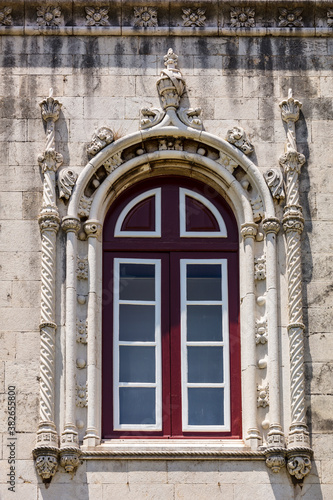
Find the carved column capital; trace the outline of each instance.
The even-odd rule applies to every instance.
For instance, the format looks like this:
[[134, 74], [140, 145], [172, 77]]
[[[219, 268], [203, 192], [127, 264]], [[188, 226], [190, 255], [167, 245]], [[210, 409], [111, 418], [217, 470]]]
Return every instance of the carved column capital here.
[[102, 231], [102, 224], [97, 220], [90, 219], [84, 223], [84, 230], [89, 238], [90, 237], [94, 237], [98, 239], [99, 239]]
[[258, 230], [258, 227], [256, 223], [249, 222], [241, 225], [241, 234], [244, 239], [248, 237], [255, 238]]
[[46, 206], [48, 207], [43, 207], [43, 208], [40, 213], [38, 220], [41, 232], [48, 231], [52, 231], [57, 232], [59, 228], [60, 220], [58, 211], [56, 207], [50, 206]]
[[279, 219], [272, 217], [270, 218], [265, 218], [263, 221], [263, 228], [266, 234], [272, 233], [276, 234], [279, 232], [280, 228], [280, 223]]
[[70, 216], [66, 216], [62, 219], [62, 223], [61, 226], [63, 230], [67, 233], [67, 232], [71, 232], [71, 231], [77, 234], [81, 226], [79, 219]]
[[53, 90], [51, 87], [49, 97], [46, 98], [42, 100], [39, 104], [41, 108], [42, 117], [45, 121], [49, 121], [49, 120], [54, 122], [58, 120], [62, 104], [57, 100], [53, 98]]
[[304, 154], [300, 153], [293, 149], [288, 149], [285, 153], [280, 156], [279, 161], [280, 164], [283, 168], [286, 173], [291, 172], [295, 172], [299, 174], [301, 170], [302, 165], [304, 164], [306, 160]]

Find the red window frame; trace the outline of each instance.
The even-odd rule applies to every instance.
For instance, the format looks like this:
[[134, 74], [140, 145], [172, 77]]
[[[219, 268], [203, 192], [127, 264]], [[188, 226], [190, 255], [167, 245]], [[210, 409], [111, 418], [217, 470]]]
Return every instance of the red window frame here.
[[[129, 189], [120, 196], [109, 211], [105, 220], [103, 236], [103, 307], [102, 318], [103, 328], [102, 351], [102, 433], [103, 439], [120, 438], [205, 438], [241, 438], [241, 377], [240, 354], [238, 230], [234, 215], [224, 199], [215, 191], [200, 182], [181, 177], [160, 177], [141, 182]], [[162, 259], [162, 306], [161, 310], [162, 330], [162, 385], [163, 431], [113, 431], [113, 338], [112, 334], [113, 316], [113, 287], [110, 282], [113, 272], [113, 260], [117, 257]], [[184, 258], [199, 258], [226, 259], [228, 263], [229, 325], [230, 391], [231, 430], [227, 432], [182, 432], [181, 395], [181, 378], [180, 373], [181, 361], [180, 338], [180, 285], [180, 270], [179, 261]], [[212, 202], [222, 215], [227, 228], [228, 238], [179, 238], [179, 187], [184, 187], [198, 192]], [[162, 234], [161, 238], [113, 237], [116, 220], [124, 207], [136, 196], [155, 187], [162, 187]]]

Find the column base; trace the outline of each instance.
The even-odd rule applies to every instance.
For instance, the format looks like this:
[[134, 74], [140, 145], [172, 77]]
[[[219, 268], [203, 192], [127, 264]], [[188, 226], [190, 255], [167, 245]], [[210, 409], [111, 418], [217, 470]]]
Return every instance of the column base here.
[[247, 435], [246, 440], [252, 450], [257, 450], [260, 444], [261, 444], [262, 438], [258, 429], [256, 428], [249, 428], [248, 431]]
[[271, 424], [267, 435], [267, 443], [268, 447], [281, 448], [285, 449], [285, 438], [281, 425], [277, 424]]
[[85, 435], [83, 440], [83, 444], [84, 448], [93, 448], [101, 444], [101, 439], [99, 435], [98, 437], [97, 429], [93, 428], [88, 428]]

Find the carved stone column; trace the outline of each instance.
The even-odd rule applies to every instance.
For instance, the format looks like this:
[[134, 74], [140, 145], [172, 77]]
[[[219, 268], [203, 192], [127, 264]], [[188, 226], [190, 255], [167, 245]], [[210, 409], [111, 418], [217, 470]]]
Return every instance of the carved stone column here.
[[304, 329], [302, 309], [301, 234], [304, 226], [303, 214], [299, 198], [299, 174], [302, 166], [305, 162], [305, 156], [297, 152], [295, 132], [295, 123], [299, 117], [299, 111], [302, 105], [299, 101], [295, 100], [290, 89], [287, 100], [280, 102], [282, 118], [287, 124], [287, 138], [285, 154], [280, 157], [280, 163], [284, 170], [287, 190], [286, 197], [286, 205], [284, 209], [283, 225], [286, 236], [287, 251], [288, 292], [289, 314], [288, 330], [290, 345], [290, 373], [291, 395], [291, 424], [289, 432], [287, 453], [288, 461], [288, 472], [299, 480], [303, 479], [311, 470], [311, 463], [310, 459], [312, 452], [310, 448], [308, 429], [306, 423], [305, 400], [304, 357]]
[[45, 483], [49, 483], [56, 471], [58, 458], [58, 436], [54, 422], [55, 354], [55, 334], [57, 326], [55, 322], [55, 277], [56, 255], [56, 235], [59, 228], [59, 215], [56, 203], [55, 174], [58, 168], [62, 163], [62, 156], [55, 151], [55, 142], [54, 125], [59, 116], [61, 104], [52, 97], [53, 92], [51, 88], [49, 97], [40, 103], [43, 118], [46, 122], [46, 149], [38, 159], [44, 178], [42, 207], [39, 218], [42, 244], [41, 293], [41, 314], [40, 333], [41, 337], [40, 360], [40, 416], [37, 434], [37, 443], [33, 453], [37, 471]]

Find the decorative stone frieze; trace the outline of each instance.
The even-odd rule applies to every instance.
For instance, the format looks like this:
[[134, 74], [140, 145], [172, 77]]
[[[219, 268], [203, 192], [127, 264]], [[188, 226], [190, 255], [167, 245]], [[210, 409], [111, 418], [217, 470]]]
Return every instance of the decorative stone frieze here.
[[257, 389], [257, 406], [260, 407], [267, 408], [265, 407], [269, 406], [269, 386], [267, 385], [265, 386], [258, 386]]
[[92, 156], [96, 155], [96, 154], [109, 144], [114, 140], [114, 135], [111, 129], [110, 129], [106, 127], [101, 127], [93, 134], [91, 142], [88, 146], [87, 149], [87, 153]]
[[77, 270], [76, 268], [77, 278], [83, 280], [89, 279], [88, 278], [88, 257], [77, 257]]
[[248, 7], [233, 7], [230, 13], [231, 27], [235, 28], [244, 27], [251, 28], [255, 26], [255, 9]]
[[[286, 234], [287, 248], [288, 301], [289, 309], [289, 322], [288, 326], [290, 358], [291, 424], [288, 439], [288, 471], [298, 479], [303, 479], [309, 472], [311, 468], [311, 450], [309, 446], [309, 435], [306, 423], [305, 392], [304, 363], [304, 329], [303, 318], [301, 252], [301, 235], [304, 223], [300, 202], [299, 187], [299, 175], [301, 167], [305, 161], [304, 156], [298, 153], [295, 132], [295, 123], [299, 117], [299, 111], [302, 105], [299, 101], [295, 100], [290, 89], [288, 95], [288, 99], [280, 103], [282, 118], [287, 124], [287, 132], [286, 153], [281, 157], [280, 162], [284, 169], [286, 180], [286, 205], [284, 210], [283, 225]], [[304, 446], [304, 455], [297, 454], [296, 446]]]
[[166, 69], [162, 70], [159, 80], [157, 82], [157, 87], [162, 103], [163, 109], [173, 108], [175, 109], [179, 107], [180, 99], [185, 89], [185, 82], [180, 71], [177, 68], [178, 56], [172, 51], [174, 50], [170, 48], [164, 58]]
[[205, 9], [200, 8], [194, 9], [188, 8], [184, 8], [182, 9], [183, 13], [182, 18], [184, 22], [183, 21], [183, 26], [188, 27], [203, 27], [205, 24], [206, 18], [205, 13]]
[[111, 173], [123, 163], [122, 156], [122, 151], [120, 151], [109, 158], [105, 161], [104, 161], [103, 165], [109, 175]]
[[87, 344], [87, 320], [77, 319], [77, 324], [76, 337], [76, 341], [83, 344]]
[[302, 27], [304, 26], [301, 15], [304, 9], [298, 8], [291, 10], [285, 8], [281, 8], [280, 10], [279, 8], [279, 13], [280, 13], [278, 25], [280, 27]]
[[254, 274], [255, 280], [259, 280], [258, 281], [266, 279], [266, 260], [264, 256], [262, 257], [255, 258], [254, 267]]
[[140, 124], [141, 129], [144, 129], [152, 127], [156, 125], [161, 122], [165, 115], [165, 112], [160, 109], [156, 108], [142, 108], [140, 111], [141, 115]]
[[9, 7], [5, 7], [1, 10], [0, 11], [0, 25], [7, 26], [11, 26], [13, 23], [12, 17], [11, 15], [12, 9]]
[[39, 6], [37, 9], [37, 24], [41, 27], [59, 27], [60, 24], [62, 24], [61, 13], [61, 9], [57, 6], [47, 5], [45, 6]]
[[265, 180], [272, 194], [273, 198], [279, 202], [280, 201], [285, 199], [285, 195], [283, 177], [282, 173], [279, 169], [273, 168], [265, 172], [264, 175]]
[[78, 384], [77, 383], [76, 390], [76, 405], [79, 407], [86, 407], [88, 402], [87, 388], [87, 384], [82, 385]]
[[83, 195], [80, 200], [80, 201], [78, 209], [78, 215], [81, 217], [88, 217], [89, 215], [90, 210], [92, 202], [93, 201], [92, 198], [89, 198], [84, 195]]
[[224, 153], [220, 151], [219, 155], [219, 159], [215, 160], [215, 161], [221, 165], [232, 174], [237, 167], [239, 165], [233, 159]]
[[148, 7], [135, 7], [134, 10], [134, 27], [158, 27], [157, 11], [156, 9], [146, 6]]
[[78, 176], [78, 174], [71, 169], [69, 168], [65, 168], [60, 171], [58, 178], [59, 197], [68, 200], [70, 197]]
[[182, 151], [183, 149], [183, 141], [180, 139], [172, 139], [168, 140], [164, 139], [160, 139], [159, 142], [159, 149], [160, 151], [167, 150], [175, 150]]
[[246, 134], [243, 128], [241, 127], [235, 126], [227, 131], [227, 133], [226, 140], [238, 148], [244, 153], [248, 155], [252, 153], [254, 149], [252, 144], [247, 140]]
[[86, 14], [86, 25], [89, 26], [105, 26], [109, 24], [108, 21], [109, 16], [108, 15], [108, 9], [100, 7], [85, 7]]
[[178, 111], [178, 116], [182, 122], [190, 127], [197, 129], [202, 129], [203, 125], [200, 115], [202, 110], [199, 108], [194, 109], [190, 108], [186, 109], [187, 108], [180, 108]]
[[267, 343], [268, 339], [267, 324], [267, 320], [265, 317], [260, 319], [256, 320], [255, 330], [255, 334], [256, 344], [263, 344]]

